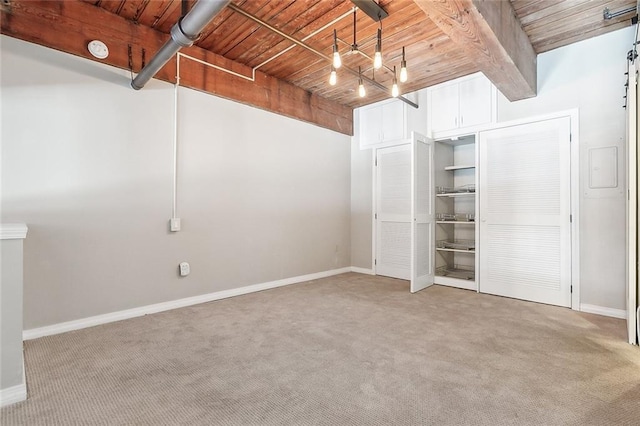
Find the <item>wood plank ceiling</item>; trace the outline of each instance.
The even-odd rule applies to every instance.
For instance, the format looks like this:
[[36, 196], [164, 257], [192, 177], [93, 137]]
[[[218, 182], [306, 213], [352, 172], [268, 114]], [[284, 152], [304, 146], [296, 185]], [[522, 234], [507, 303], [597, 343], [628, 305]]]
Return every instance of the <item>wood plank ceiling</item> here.
[[[253, 69], [262, 75], [290, 84], [315, 97], [346, 108], [347, 113], [329, 106], [324, 107], [332, 115], [347, 115], [352, 108], [390, 97], [389, 92], [367, 84], [367, 98], [357, 96], [358, 76], [338, 69], [338, 84], [331, 86], [328, 82], [330, 62], [301, 47], [294, 47], [290, 41], [227, 7], [212, 20], [196, 43], [200, 58], [214, 61], [219, 66], [250, 77]], [[500, 87], [475, 54], [447, 30], [459, 24], [458, 32], [470, 31], [465, 16], [474, 6], [472, 0], [415, 1], [411, 0], [379, 0], [379, 4], [390, 15], [381, 22], [383, 34], [383, 56], [385, 65], [399, 67], [401, 51], [405, 47], [410, 81], [401, 85], [401, 92], [406, 93], [482, 70]], [[629, 25], [634, 12], [609, 20], [603, 19], [603, 8], [608, 7], [612, 12], [635, 6], [636, 0], [511, 0], [502, 15], [515, 15], [515, 25], [520, 24], [532, 47], [533, 96], [535, 92], [535, 54], [543, 52]], [[371, 61], [361, 55], [349, 52], [354, 37], [353, 4], [350, 0], [231, 0], [235, 5], [291, 36], [328, 55], [332, 53], [333, 31], [337, 31], [344, 66], [357, 70], [361, 66], [366, 77], [372, 78]], [[144, 28], [165, 37], [181, 15], [181, 0], [83, 0], [82, 12], [84, 26], [105, 18], [105, 13], [121, 18], [136, 26], [128, 30], [133, 38], [135, 27]], [[53, 35], [40, 34], [43, 30], [16, 25], [18, 15], [38, 7], [43, 10], [30, 12], [29, 16], [62, 13], [63, 6], [53, 7], [45, 2], [29, 2], [22, 0], [2, 0], [10, 5], [3, 9], [2, 33], [92, 58], [85, 53], [52, 40]], [[373, 57], [375, 37], [379, 25], [359, 9], [356, 13], [356, 41], [361, 51]], [[206, 76], [199, 77], [201, 88], [194, 81], [186, 85], [249, 103], [256, 104], [252, 99], [213, 87]], [[145, 49], [147, 62], [157, 49], [157, 44], [139, 36], [131, 43]], [[347, 133], [352, 130], [343, 124], [327, 125], [311, 114], [307, 117], [296, 117]], [[97, 28], [93, 37], [101, 39], [116, 50], [120, 45], [102, 28]], [[375, 72], [375, 80], [390, 89], [393, 78], [392, 72]], [[224, 79], [239, 90], [246, 91], [248, 87], [242, 79], [227, 73]], [[134, 71], [139, 71], [141, 64], [139, 49], [134, 49]], [[443, 12], [434, 6], [452, 4], [450, 15], [442, 17]], [[172, 81], [174, 72], [167, 71], [157, 77]], [[185, 75], [204, 73], [192, 65]], [[480, 44], [486, 41], [487, 35], [481, 32], [477, 38]], [[488, 7], [475, 0], [481, 14]], [[290, 97], [298, 99], [305, 96], [296, 94], [293, 88]], [[113, 65], [127, 67], [122, 61], [114, 60]], [[82, 32], [87, 39], [91, 31], [85, 28]], [[501, 69], [499, 64], [494, 66], [496, 76]], [[216, 74], [218, 80], [222, 71], [207, 70]], [[272, 108], [277, 112], [296, 116], [276, 108]], [[271, 104], [257, 105], [271, 110]], [[175, 60], [166, 66], [175, 68]]]

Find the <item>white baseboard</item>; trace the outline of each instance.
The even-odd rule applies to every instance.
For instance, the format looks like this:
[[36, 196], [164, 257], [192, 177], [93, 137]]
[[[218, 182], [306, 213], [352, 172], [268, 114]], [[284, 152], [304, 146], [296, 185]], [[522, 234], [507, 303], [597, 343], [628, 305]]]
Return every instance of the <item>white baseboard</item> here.
[[22, 384], [11, 387], [4, 389], [0, 389], [0, 407], [4, 407], [13, 404], [23, 401], [27, 399], [27, 394], [26, 383], [23, 382]]
[[373, 269], [371, 269], [356, 267], [353, 266], [350, 268], [351, 272], [352, 272], [370, 275], [375, 275]]
[[344, 273], [351, 272], [351, 266], [342, 268], [294, 277], [268, 282], [222, 291], [186, 298], [109, 313], [90, 317], [27, 330], [23, 330], [23, 341], [85, 328], [146, 315], [227, 298], [265, 290], [298, 283], [319, 279]]
[[618, 309], [608, 308], [595, 305], [584, 304], [580, 304], [580, 311], [582, 312], [596, 314], [611, 317], [622, 319], [627, 319], [627, 311]]

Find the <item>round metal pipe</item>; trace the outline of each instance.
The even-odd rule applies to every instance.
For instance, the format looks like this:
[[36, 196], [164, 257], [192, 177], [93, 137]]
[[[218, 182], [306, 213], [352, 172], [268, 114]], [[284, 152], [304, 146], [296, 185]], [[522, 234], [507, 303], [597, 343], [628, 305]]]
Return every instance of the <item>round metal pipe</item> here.
[[138, 74], [131, 83], [132, 88], [136, 90], [142, 89], [147, 82], [183, 47], [190, 47], [199, 37], [201, 32], [208, 23], [221, 11], [229, 4], [230, 0], [199, 0], [188, 13], [175, 24], [171, 30], [171, 37], [160, 49], [147, 65]]

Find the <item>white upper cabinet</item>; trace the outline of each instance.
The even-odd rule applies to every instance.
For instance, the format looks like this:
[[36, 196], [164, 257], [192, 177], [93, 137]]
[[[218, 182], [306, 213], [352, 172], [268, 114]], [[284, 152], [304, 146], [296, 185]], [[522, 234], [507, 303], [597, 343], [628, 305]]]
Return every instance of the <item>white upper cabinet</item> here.
[[427, 114], [426, 109], [426, 92], [405, 96], [419, 105], [419, 109], [397, 99], [392, 99], [365, 106], [354, 110], [354, 117], [355, 137], [359, 142], [360, 149], [378, 148], [408, 143], [412, 131], [426, 133]]
[[438, 85], [429, 89], [430, 131], [435, 134], [446, 132], [450, 133], [460, 130], [470, 130], [474, 127], [495, 121], [495, 89], [489, 80], [482, 74], [476, 74], [469, 77], [465, 77]]

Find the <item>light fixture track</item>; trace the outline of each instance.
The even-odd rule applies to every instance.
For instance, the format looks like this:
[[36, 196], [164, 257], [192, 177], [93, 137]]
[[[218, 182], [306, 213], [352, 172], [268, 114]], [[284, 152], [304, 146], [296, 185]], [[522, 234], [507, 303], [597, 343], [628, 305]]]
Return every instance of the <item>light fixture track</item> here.
[[[237, 13], [259, 24], [265, 28], [275, 33], [297, 45], [306, 49], [320, 57], [332, 63], [333, 59], [332, 57], [323, 53], [303, 42], [289, 35], [267, 23], [261, 19], [242, 9], [233, 3], [229, 3], [227, 7]], [[388, 93], [389, 89], [380, 83], [363, 75], [362, 79], [372, 85]], [[403, 96], [399, 96], [398, 99], [417, 109], [419, 105]], [[342, 68], [355, 76], [359, 76], [360, 75], [358, 71], [343, 65]]]

